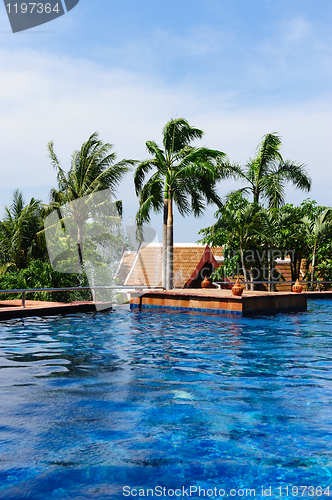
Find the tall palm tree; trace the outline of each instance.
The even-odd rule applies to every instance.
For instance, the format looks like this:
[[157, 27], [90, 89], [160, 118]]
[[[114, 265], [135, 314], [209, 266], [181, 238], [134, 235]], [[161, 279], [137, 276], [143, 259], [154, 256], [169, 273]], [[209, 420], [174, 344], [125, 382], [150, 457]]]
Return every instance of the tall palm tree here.
[[281, 139], [275, 132], [264, 136], [257, 149], [257, 153], [255, 159], [250, 159], [244, 168], [235, 167], [237, 178], [243, 180], [249, 184], [238, 191], [245, 193], [252, 193], [254, 202], [259, 204], [261, 197], [267, 202], [269, 208], [277, 208], [283, 205], [285, 201], [285, 186], [286, 182], [290, 182], [296, 187], [304, 191], [310, 191], [311, 187], [311, 180], [306, 171], [305, 165], [283, 159], [280, 153]]
[[29, 205], [25, 205], [22, 193], [17, 189], [14, 193], [12, 203], [9, 208], [5, 207], [5, 215], [3, 221], [0, 222], [0, 257], [3, 262], [12, 264], [19, 270], [26, 268], [29, 262], [32, 257], [42, 257], [45, 250], [42, 243], [37, 241], [37, 233], [43, 228], [42, 209], [41, 201], [31, 198]]
[[[81, 147], [79, 151], [75, 151], [72, 156], [70, 170], [66, 173], [62, 168], [54, 151], [52, 142], [48, 143], [49, 156], [53, 166], [57, 173], [58, 189], [53, 188], [50, 193], [50, 209], [58, 209], [61, 205], [78, 200], [78, 202], [71, 205], [70, 214], [77, 225], [77, 243], [80, 267], [82, 267], [83, 263], [83, 250], [82, 246], [83, 236], [83, 227], [85, 222], [90, 218], [95, 207], [91, 201], [94, 194], [108, 188], [113, 196], [120, 182], [131, 166], [136, 162], [132, 160], [124, 160], [114, 164], [116, 157], [115, 152], [111, 152], [112, 145], [108, 143], [104, 143], [98, 138], [98, 134], [95, 131]], [[117, 205], [119, 209], [119, 201]]]
[[[215, 189], [216, 181], [230, 175], [231, 169], [227, 162], [225, 153], [203, 147], [195, 147], [189, 144], [195, 139], [203, 137], [203, 131], [193, 127], [183, 118], [169, 120], [163, 130], [163, 150], [153, 141], [146, 142], [146, 147], [152, 158], [142, 162], [137, 166], [134, 178], [136, 193], [139, 197], [140, 205], [135, 221], [140, 228], [144, 222], [149, 222], [151, 210], [158, 212], [163, 211], [163, 275], [162, 280], [163, 286], [167, 289], [173, 288], [173, 200], [182, 216], [192, 213], [196, 216], [201, 215], [207, 204], [214, 203], [219, 205], [221, 201]], [[151, 170], [155, 171], [144, 185], [145, 178]]]
[[331, 231], [332, 224], [331, 219], [332, 212], [331, 208], [327, 208], [319, 215], [313, 220], [306, 216], [302, 220], [305, 226], [307, 234], [310, 244], [312, 252], [311, 273], [311, 282], [310, 289], [313, 289], [314, 274], [317, 248], [319, 240], [329, 231]]

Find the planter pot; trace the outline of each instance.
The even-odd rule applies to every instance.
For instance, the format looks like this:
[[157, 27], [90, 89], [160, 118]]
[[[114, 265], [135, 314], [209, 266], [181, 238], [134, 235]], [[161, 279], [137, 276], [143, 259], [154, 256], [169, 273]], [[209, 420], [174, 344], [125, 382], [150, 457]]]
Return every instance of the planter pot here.
[[295, 293], [301, 293], [303, 289], [302, 285], [299, 282], [299, 280], [296, 280], [295, 284], [292, 287], [292, 291]]
[[[141, 280], [139, 276], [138, 278], [134, 284], [134, 286], [144, 286], [144, 284]], [[137, 292], [141, 293], [142, 291], [142, 289], [136, 289]]]
[[243, 288], [239, 281], [239, 279], [237, 279], [231, 290], [233, 295], [237, 296], [241, 296], [243, 292]]
[[211, 288], [212, 286], [211, 282], [210, 281], [206, 276], [203, 281], [201, 283], [201, 287], [204, 288]]

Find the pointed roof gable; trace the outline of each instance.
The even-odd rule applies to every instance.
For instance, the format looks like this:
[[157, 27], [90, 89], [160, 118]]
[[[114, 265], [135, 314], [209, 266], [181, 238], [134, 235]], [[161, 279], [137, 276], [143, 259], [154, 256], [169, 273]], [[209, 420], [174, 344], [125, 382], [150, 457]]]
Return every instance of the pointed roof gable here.
[[219, 264], [216, 260], [209, 246], [207, 244], [202, 255], [201, 259], [197, 265], [197, 266], [184, 286], [184, 288], [186, 288], [190, 287], [190, 285], [195, 279], [199, 274], [203, 267], [207, 264], [211, 264], [213, 268], [214, 269], [218, 268]]
[[[117, 275], [120, 284], [132, 286], [140, 279], [145, 285], [154, 286], [161, 286], [162, 276], [162, 244], [152, 244], [146, 246], [140, 247], [138, 251], [125, 256], [120, 263], [119, 269]], [[222, 248], [218, 247], [210, 249], [199, 244], [189, 243], [175, 243], [173, 251], [174, 263], [174, 288], [181, 288], [185, 287], [188, 280], [194, 273], [205, 254], [206, 261], [213, 262], [213, 268], [218, 267], [218, 263], [213, 254], [217, 257], [221, 258], [223, 253]], [[207, 248], [209, 252], [205, 253]]]

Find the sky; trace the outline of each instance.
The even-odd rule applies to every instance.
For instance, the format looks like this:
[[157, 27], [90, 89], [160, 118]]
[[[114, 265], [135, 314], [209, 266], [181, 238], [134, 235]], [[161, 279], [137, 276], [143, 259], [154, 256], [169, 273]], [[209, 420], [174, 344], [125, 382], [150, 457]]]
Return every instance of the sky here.
[[[47, 143], [51, 141], [64, 169], [68, 171], [71, 155], [96, 130], [102, 140], [113, 144], [118, 159], [149, 159], [145, 144], [148, 139], [162, 144], [162, 128], [171, 117], [184, 118], [205, 132], [204, 138], [196, 143], [225, 152], [232, 161], [243, 165], [252, 156], [264, 133], [277, 132], [282, 136], [282, 157], [306, 164], [312, 180], [312, 189], [309, 194], [287, 187], [287, 202], [297, 204], [309, 196], [322, 205], [331, 205], [332, 175], [331, 171], [332, 61], [332, 2], [328, 0], [226, 0], [170, 0], [166, 2], [145, 0], [80, 0], [77, 6], [61, 17], [41, 26], [12, 34], [4, 5], [0, 4], [0, 174], [0, 217], [5, 205], [10, 206], [13, 191], [19, 187], [28, 203], [32, 196], [47, 202], [50, 189], [56, 185], [56, 176], [47, 154]], [[197, 242], [199, 229], [213, 224], [216, 207], [210, 206], [201, 218], [174, 216], [174, 242]], [[123, 200], [125, 221], [133, 221], [138, 207], [131, 173], [122, 181], [117, 194]], [[242, 184], [234, 181], [223, 181], [217, 187], [221, 197]], [[161, 240], [162, 215], [153, 215], [151, 223]]]

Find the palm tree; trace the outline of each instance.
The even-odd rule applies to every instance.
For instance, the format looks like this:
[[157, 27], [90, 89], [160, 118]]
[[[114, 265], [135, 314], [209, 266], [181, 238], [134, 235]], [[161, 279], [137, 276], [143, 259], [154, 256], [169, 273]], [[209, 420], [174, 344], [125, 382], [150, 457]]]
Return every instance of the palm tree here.
[[[52, 142], [48, 143], [49, 156], [57, 174], [58, 189], [52, 189], [50, 193], [50, 202], [49, 209], [59, 209], [59, 207], [69, 202], [78, 201], [70, 205], [70, 214], [77, 225], [77, 243], [80, 267], [83, 263], [83, 249], [82, 245], [83, 237], [83, 227], [85, 222], [90, 218], [95, 207], [92, 202], [93, 197], [96, 193], [106, 189], [110, 189], [110, 194], [114, 195], [116, 189], [123, 177], [128, 171], [130, 167], [136, 163], [132, 160], [123, 160], [114, 164], [116, 157], [115, 152], [111, 152], [112, 145], [107, 143], [103, 144], [95, 131], [82, 146], [80, 150], [73, 153], [71, 160], [71, 164], [68, 174], [63, 170], [54, 151]], [[119, 208], [119, 201], [116, 206]]]
[[[214, 150], [203, 147], [198, 148], [190, 145], [191, 141], [203, 137], [203, 131], [193, 127], [183, 118], [169, 120], [163, 130], [163, 150], [153, 141], [146, 142], [147, 149], [153, 158], [141, 162], [136, 169], [134, 180], [136, 193], [139, 197], [140, 205], [136, 218], [137, 227], [141, 227], [144, 222], [149, 222], [151, 209], [157, 212], [163, 211], [163, 271], [162, 284], [167, 289], [171, 289], [173, 285], [173, 200], [182, 216], [192, 213], [196, 216], [200, 216], [208, 203], [221, 203], [215, 187], [216, 181], [230, 175], [231, 168], [225, 160], [226, 155], [218, 150]], [[155, 171], [144, 185], [145, 177], [151, 170]]]
[[31, 198], [29, 204], [25, 205], [22, 193], [18, 189], [14, 192], [12, 204], [9, 208], [5, 207], [5, 215], [3, 220], [0, 224], [0, 255], [3, 262], [12, 264], [19, 270], [26, 268], [29, 262], [32, 257], [42, 257], [45, 250], [37, 241], [37, 234], [43, 226], [42, 211], [41, 201]]
[[310, 245], [312, 248], [311, 278], [310, 290], [314, 289], [313, 288], [314, 275], [316, 255], [318, 243], [321, 237], [325, 235], [331, 228], [331, 219], [330, 219], [332, 212], [332, 208], [327, 208], [319, 215], [313, 220], [306, 216], [302, 220], [305, 226]]
[[311, 185], [311, 180], [305, 169], [305, 165], [283, 159], [280, 153], [281, 139], [275, 132], [264, 136], [257, 149], [257, 153], [255, 159], [250, 159], [244, 168], [239, 167], [235, 167], [237, 178], [246, 181], [249, 185], [239, 190], [244, 193], [252, 193], [254, 202], [259, 203], [261, 197], [267, 202], [269, 208], [277, 208], [283, 205], [285, 201], [285, 183], [290, 182], [296, 187], [304, 191], [310, 191]]

